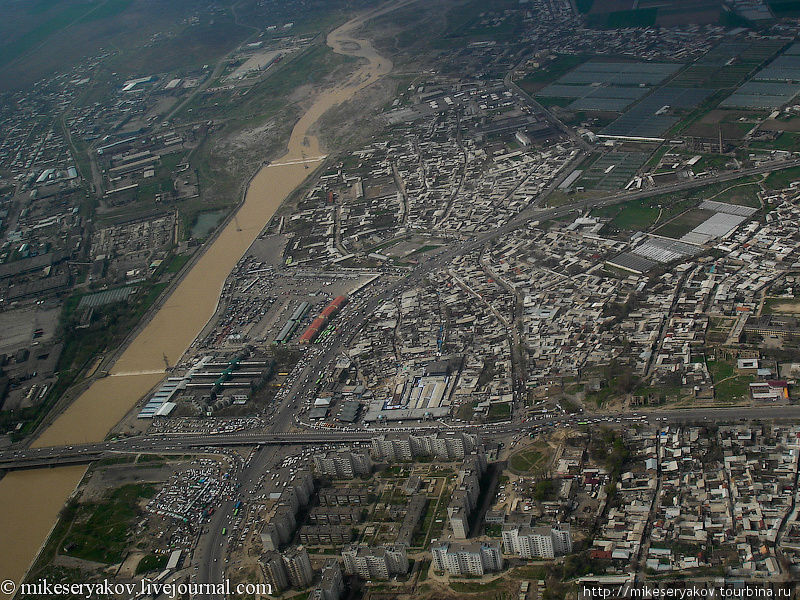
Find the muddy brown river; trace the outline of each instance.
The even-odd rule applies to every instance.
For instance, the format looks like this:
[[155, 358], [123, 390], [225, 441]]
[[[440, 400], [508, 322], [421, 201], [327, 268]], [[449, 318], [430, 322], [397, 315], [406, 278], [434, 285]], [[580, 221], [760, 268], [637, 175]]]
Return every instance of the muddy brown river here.
[[[326, 110], [344, 101], [391, 70], [391, 62], [378, 54], [368, 41], [354, 38], [353, 33], [366, 19], [401, 6], [396, 4], [353, 19], [328, 35], [327, 42], [336, 52], [364, 59], [351, 77], [332, 88], [320, 92], [293, 128], [286, 154], [261, 169], [250, 183], [242, 206], [170, 295], [148, 324], [134, 339], [110, 370], [110, 376], [96, 381], [35, 441], [36, 446], [62, 445], [103, 440], [108, 432], [164, 375], [164, 356], [171, 365], [177, 362], [214, 313], [225, 278], [288, 195], [303, 183], [323, 157], [318, 140], [308, 132]], [[0, 481], [0, 579], [20, 582], [55, 523], [60, 510], [81, 480], [85, 466], [11, 472]]]

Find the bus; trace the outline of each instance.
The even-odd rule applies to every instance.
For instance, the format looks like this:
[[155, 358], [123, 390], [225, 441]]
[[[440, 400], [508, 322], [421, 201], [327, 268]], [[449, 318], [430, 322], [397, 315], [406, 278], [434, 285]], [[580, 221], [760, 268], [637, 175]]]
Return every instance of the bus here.
[[225, 527], [223, 527], [222, 532], [223, 537], [225, 534], [226, 536], [227, 530], [227, 528]]

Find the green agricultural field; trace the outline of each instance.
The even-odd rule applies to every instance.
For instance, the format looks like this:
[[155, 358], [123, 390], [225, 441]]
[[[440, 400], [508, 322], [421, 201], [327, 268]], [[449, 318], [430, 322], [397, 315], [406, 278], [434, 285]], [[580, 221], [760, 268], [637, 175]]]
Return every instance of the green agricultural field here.
[[[210, 24], [208, 7], [199, 8], [194, 0], [176, 0], [154, 3], [143, 0], [28, 0], [24, 2], [8, 2], [0, 4], [0, 88], [9, 89], [24, 87], [63, 68], [65, 64], [77, 63], [101, 49], [114, 49], [117, 55], [94, 72], [92, 82], [87, 89], [107, 78], [111, 71], [124, 78], [131, 74], [126, 65], [126, 59], [137, 60], [156, 35], [167, 43], [182, 41], [182, 33], [191, 29], [199, 32], [203, 23]], [[171, 53], [178, 67], [201, 57], [187, 50], [182, 56], [177, 50]], [[187, 27], [186, 18], [191, 14], [199, 16], [200, 24]], [[209, 45], [199, 50], [209, 50], [216, 59], [214, 44], [211, 38]], [[227, 20], [225, 15], [216, 13], [216, 24], [222, 24]], [[159, 60], [168, 56], [166, 52], [160, 56], [154, 53], [153, 58]], [[246, 35], [253, 30], [242, 28], [241, 32]], [[101, 85], [103, 93], [108, 90]]]
[[537, 96], [536, 101], [543, 106], [548, 107], [558, 106], [559, 107], [565, 107], [573, 102], [573, 98], [546, 97], [543, 96]]
[[713, 66], [701, 65], [691, 65], [680, 73], [671, 81], [671, 85], [682, 87], [704, 87], [719, 69]]
[[634, 231], [647, 229], [656, 222], [660, 211], [656, 203], [646, 200], [635, 200], [616, 207], [605, 207], [599, 210], [593, 211], [593, 215], [604, 217], [612, 217], [609, 224], [612, 229]]
[[[645, 230], [657, 223], [663, 223], [685, 211], [698, 205], [701, 201], [709, 199], [754, 207], [760, 206], [756, 194], [760, 188], [756, 185], [749, 186], [759, 180], [761, 176], [752, 176], [731, 181], [644, 199], [630, 201], [623, 204], [599, 208], [592, 211], [593, 216], [612, 219], [606, 227], [612, 231], [636, 231]], [[795, 177], [800, 179], [800, 173]]]
[[542, 67], [534, 70], [529, 73], [521, 80], [517, 82], [523, 89], [531, 93], [536, 91], [541, 88], [545, 84], [554, 81], [586, 61], [590, 57], [581, 55], [568, 55], [564, 54], [556, 57], [553, 61]]
[[793, 152], [800, 150], [800, 134], [789, 132], [783, 132], [778, 135], [776, 139], [772, 141], [766, 142], [761, 141], [752, 143], [751, 146], [755, 148], [782, 150]]
[[[497, 0], [489, 5], [482, 0], [473, 0], [448, 11], [446, 18], [446, 29], [443, 35], [432, 41], [435, 48], [446, 48], [464, 45], [473, 39], [483, 39], [488, 36], [494, 39], [512, 39], [520, 30], [518, 21], [510, 18], [502, 18], [503, 11], [517, 6], [517, 2], [513, 0]], [[490, 10], [493, 17], [497, 18], [501, 21], [495, 26], [494, 21], [490, 24], [484, 18]]]
[[769, 8], [775, 16], [779, 18], [800, 16], [800, 1], [796, 0], [772, 0], [768, 2]]
[[658, 8], [646, 8], [642, 9], [614, 11], [607, 13], [593, 13], [588, 16], [588, 23], [593, 26], [611, 29], [638, 27], [648, 27], [655, 24], [658, 12]]
[[[85, 4], [64, 2], [60, 3], [50, 10], [37, 11], [37, 19], [29, 30], [15, 34], [9, 31], [0, 47], [0, 64], [5, 64], [27, 53], [46, 41], [51, 36], [61, 31], [74, 22], [79, 21], [90, 13], [90, 7]], [[43, 3], [39, 3], [38, 7], [43, 7]]]

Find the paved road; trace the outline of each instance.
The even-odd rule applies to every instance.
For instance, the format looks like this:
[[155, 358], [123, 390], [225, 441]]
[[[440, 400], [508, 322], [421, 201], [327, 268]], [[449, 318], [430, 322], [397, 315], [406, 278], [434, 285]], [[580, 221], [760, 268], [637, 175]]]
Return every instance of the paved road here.
[[[579, 415], [561, 414], [521, 423], [504, 423], [492, 425], [443, 426], [433, 423], [423, 426], [398, 428], [386, 427], [362, 428], [355, 431], [327, 430], [284, 433], [273, 431], [253, 431], [213, 434], [173, 434], [136, 436], [119, 440], [66, 447], [60, 446], [0, 452], [0, 468], [10, 469], [93, 461], [113, 453], [144, 453], [179, 454], [204, 451], [210, 448], [262, 445], [265, 459], [275, 453], [283, 454], [280, 447], [366, 442], [383, 433], [406, 432], [416, 434], [455, 431], [477, 432], [488, 438], [500, 438], [517, 433], [529, 433], [547, 424], [558, 425], [576, 424], [583, 421], [612, 423], [636, 420], [673, 423], [704, 422], [736, 422], [742, 420], [800, 420], [800, 406], [767, 406], [763, 407], [706, 408], [629, 412], [625, 413], [587, 413]], [[292, 412], [287, 403], [278, 411], [279, 415]], [[288, 421], [280, 419], [281, 427]]]
[[[800, 160], [790, 160], [649, 189], [621, 193], [547, 209], [531, 206], [500, 227], [455, 244], [429, 257], [408, 274], [393, 281], [382, 281], [367, 298], [353, 302], [337, 319], [338, 333], [322, 345], [311, 347], [304, 356], [298, 369], [279, 395], [274, 410], [268, 418], [268, 431], [210, 435], [176, 435], [144, 436], [90, 445], [27, 449], [0, 453], [0, 468], [19, 468], [90, 461], [113, 452], [183, 453], [196, 449], [233, 445], [263, 445], [242, 472], [235, 474], [241, 482], [255, 481], [266, 464], [278, 458], [280, 445], [299, 444], [344, 443], [368, 439], [375, 435], [374, 431], [346, 432], [334, 431], [287, 434], [300, 407], [316, 386], [316, 378], [353, 338], [380, 305], [401, 291], [417, 284], [427, 275], [443, 268], [457, 256], [474, 251], [492, 240], [509, 233], [533, 220], [545, 221], [595, 208], [735, 179], [745, 176], [800, 166]], [[193, 560], [199, 582], [222, 582], [227, 539], [220, 532], [232, 521], [233, 501], [225, 501], [217, 511], [205, 534], [201, 535]], [[775, 407], [754, 409], [705, 409], [657, 412], [649, 414], [650, 418], [664, 419], [670, 422], [739, 420], [743, 418], [760, 419], [800, 419], [800, 407]], [[480, 433], [490, 437], [539, 431], [542, 422], [529, 422], [522, 424], [505, 424], [479, 428]], [[577, 418], [566, 415], [545, 419], [548, 425], [564, 425], [586, 420], [616, 423], [616, 417], [587, 414]], [[241, 491], [244, 500], [255, 491], [245, 483]], [[444, 431], [475, 428], [443, 427]], [[437, 427], [419, 428], [429, 433]]]
[[[148, 436], [120, 441], [120, 451], [131, 452], [140, 444], [149, 452], [164, 452], [186, 450], [211, 446], [263, 444], [249, 464], [238, 476], [243, 485], [241, 491], [243, 503], [254, 493], [254, 483], [267, 464], [278, 459], [280, 445], [295, 442], [299, 444], [342, 443], [369, 439], [382, 430], [352, 432], [328, 431], [316, 433], [284, 434], [291, 427], [302, 403], [309, 399], [316, 386], [316, 379], [331, 361], [335, 360], [382, 303], [423, 280], [426, 275], [443, 268], [457, 256], [476, 250], [495, 238], [505, 235], [533, 220], [543, 221], [594, 208], [735, 179], [749, 175], [800, 166], [800, 159], [769, 164], [754, 168], [650, 189], [619, 193], [589, 201], [583, 201], [548, 209], [531, 206], [502, 226], [453, 245], [431, 256], [408, 274], [393, 281], [379, 282], [366, 298], [357, 300], [343, 310], [337, 320], [338, 332], [324, 343], [309, 349], [277, 398], [274, 412], [268, 418], [270, 431], [198, 436]], [[197, 582], [222, 582], [228, 540], [220, 532], [232, 522], [234, 501], [226, 501], [215, 514], [207, 533], [202, 535], [193, 558]], [[663, 419], [669, 422], [738, 420], [743, 418], [762, 419], [800, 418], [800, 406], [758, 409], [704, 409], [681, 411], [665, 411], [648, 415], [650, 419]], [[566, 415], [546, 419], [546, 425], [541, 422], [516, 423], [477, 428], [442, 427], [445, 432], [460, 429], [477, 430], [485, 436], [506, 436], [516, 433], [534, 433], [542, 427], [572, 424], [581, 421], [604, 421], [616, 426], [617, 420], [624, 425], [624, 416], [592, 415], [577, 417]], [[66, 452], [64, 448], [40, 449], [54, 459]], [[0, 467], [3, 458], [21, 460], [21, 456], [7, 457], [0, 453]], [[547, 188], [550, 192], [558, 182], [560, 177]], [[439, 428], [426, 427], [419, 429], [428, 432]], [[116, 448], [95, 449], [112, 452]]]
[[[199, 583], [217, 583], [223, 581], [225, 568], [228, 563], [230, 541], [235, 532], [234, 527], [237, 517], [233, 514], [236, 501], [242, 501], [241, 514], [245, 513], [247, 507], [259, 490], [261, 475], [269, 468], [276, 466], [282, 459], [284, 453], [276, 452], [275, 447], [263, 447], [255, 450], [249, 461], [234, 468], [230, 476], [231, 480], [237, 480], [241, 485], [237, 490], [235, 498], [222, 502], [207, 527], [207, 532], [201, 535], [192, 557], [193, 580]], [[207, 600], [214, 600], [217, 596], [203, 596]], [[226, 534], [222, 534], [223, 529], [227, 529]], [[288, 453], [293, 453], [291, 448]]]
[[511, 70], [507, 74], [504, 79], [504, 84], [527, 102], [535, 111], [545, 115], [545, 116], [551, 124], [568, 137], [579, 147], [586, 152], [591, 152], [593, 149], [590, 144], [579, 135], [571, 128], [567, 126], [559, 119], [546, 107], [539, 103], [513, 81], [513, 73], [531, 57], [527, 56]]
[[520, 212], [517, 216], [498, 228], [477, 235], [430, 256], [407, 275], [392, 282], [384, 282], [377, 285], [378, 292], [352, 306], [346, 308], [338, 319], [339, 332], [330, 338], [322, 349], [313, 346], [301, 377], [295, 380], [288, 391], [289, 395], [300, 400], [307, 398], [315, 384], [314, 378], [308, 378], [307, 374], [323, 373], [328, 362], [338, 355], [340, 348], [347, 348], [354, 336], [383, 302], [394, 297], [403, 290], [418, 284], [429, 274], [444, 268], [456, 257], [476, 250], [496, 238], [506, 235], [533, 220], [543, 221], [562, 217], [574, 212], [579, 213], [590, 208], [609, 206], [629, 201], [682, 190], [691, 189], [755, 174], [770, 172], [800, 165], [800, 159], [779, 161], [733, 172], [725, 172], [714, 176], [695, 179], [684, 182], [642, 190], [622, 192], [588, 201], [582, 201], [547, 209], [532, 206]]
[[[303, 400], [315, 385], [315, 380], [308, 375], [324, 372], [325, 365], [338, 354], [340, 348], [347, 347], [355, 334], [382, 303], [394, 297], [401, 291], [419, 283], [428, 274], [446, 267], [455, 257], [478, 249], [495, 238], [506, 235], [533, 220], [543, 221], [562, 217], [574, 212], [581, 212], [589, 208], [609, 206], [629, 201], [676, 191], [700, 187], [749, 175], [768, 172], [800, 165], [800, 160], [774, 162], [753, 168], [649, 189], [618, 193], [593, 200], [576, 202], [554, 208], [544, 209], [534, 206], [528, 208], [502, 226], [455, 244], [429, 257], [407, 275], [392, 282], [384, 282], [377, 285], [379, 291], [354, 306], [347, 307], [337, 321], [339, 331], [321, 349], [313, 345], [301, 376], [294, 380], [287, 392], [288, 396]], [[279, 416], [284, 419], [288, 416], [284, 414]]]

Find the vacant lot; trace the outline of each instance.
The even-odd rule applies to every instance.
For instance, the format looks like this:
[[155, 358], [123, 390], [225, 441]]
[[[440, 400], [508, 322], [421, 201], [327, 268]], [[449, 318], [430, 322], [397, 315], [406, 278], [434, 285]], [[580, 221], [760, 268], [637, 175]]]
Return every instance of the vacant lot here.
[[730, 187], [708, 198], [714, 201], [757, 208], [761, 206], [758, 194], [762, 190], [761, 186], [755, 183], [748, 184], [739, 184]]
[[769, 174], [764, 181], [764, 184], [767, 189], [777, 190], [787, 188], [791, 182], [800, 181], [800, 167], [794, 167], [792, 168], [784, 169], [779, 171], [775, 171]]
[[537, 443], [534, 445], [530, 445], [516, 453], [511, 455], [509, 459], [509, 466], [515, 471], [522, 473], [526, 473], [546, 465], [549, 460], [551, 448], [543, 443]]
[[763, 307], [762, 314], [800, 315], [800, 298], [787, 298], [771, 297], [766, 299]]
[[517, 471], [525, 472], [530, 470], [541, 462], [543, 457], [542, 453], [536, 450], [528, 450], [523, 452], [513, 455], [509, 461], [511, 468]]
[[119, 562], [123, 558], [132, 524], [139, 511], [139, 504], [142, 499], [151, 497], [155, 492], [154, 486], [143, 484], [128, 484], [109, 492], [102, 501], [89, 503], [80, 505], [76, 512], [70, 529], [62, 545], [68, 555], [87, 560], [111, 564]]
[[737, 376], [723, 381], [715, 386], [715, 399], [722, 403], [735, 403], [749, 398], [749, 385], [756, 379], [752, 376]]

